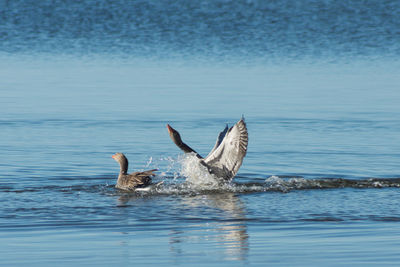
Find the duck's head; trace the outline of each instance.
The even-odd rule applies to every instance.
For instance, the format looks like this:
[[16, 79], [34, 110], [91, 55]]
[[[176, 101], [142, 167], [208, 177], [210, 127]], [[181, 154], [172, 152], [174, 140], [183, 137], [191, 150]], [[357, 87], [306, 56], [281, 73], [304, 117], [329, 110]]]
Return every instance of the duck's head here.
[[124, 154], [122, 153], [118, 153], [120, 152], [116, 153], [111, 157], [118, 162], [120, 162], [124, 160], [125, 159], [126, 161], [126, 158]]
[[179, 132], [174, 129], [168, 124], [167, 123], [167, 127], [170, 137], [174, 143], [178, 145], [182, 143], [181, 137], [179, 133]]
[[117, 153], [113, 155], [112, 158], [119, 163], [121, 168], [121, 172], [125, 174], [127, 173], [128, 165], [128, 161], [124, 154], [122, 153]]

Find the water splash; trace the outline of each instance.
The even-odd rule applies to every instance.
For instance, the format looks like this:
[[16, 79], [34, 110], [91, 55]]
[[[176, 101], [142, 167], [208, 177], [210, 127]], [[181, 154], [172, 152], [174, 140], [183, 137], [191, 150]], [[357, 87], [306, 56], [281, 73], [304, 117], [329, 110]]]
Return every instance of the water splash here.
[[148, 167], [152, 164], [153, 160], [153, 157], [150, 156], [150, 157], [147, 162], [145, 167], [148, 168], [150, 168]]
[[201, 164], [199, 160], [194, 153], [186, 154], [178, 158], [178, 161], [181, 165], [180, 174], [186, 178], [186, 182], [190, 184], [192, 187], [202, 189], [214, 189], [218, 187], [219, 183], [219, 179], [208, 171], [206, 167]]

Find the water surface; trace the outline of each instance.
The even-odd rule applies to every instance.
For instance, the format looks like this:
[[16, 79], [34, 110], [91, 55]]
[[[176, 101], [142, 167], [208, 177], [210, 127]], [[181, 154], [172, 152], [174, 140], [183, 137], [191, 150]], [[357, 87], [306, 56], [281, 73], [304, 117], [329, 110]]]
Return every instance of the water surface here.
[[[358, 266], [396, 266], [399, 261], [400, 236], [399, 169], [400, 152], [399, 31], [399, 6], [391, 1], [350, 2], [346, 5], [332, 1], [268, 1], [204, 1], [200, 3], [184, 2], [120, 1], [83, 1], [75, 3], [60, 1], [3, 1], [0, 5], [0, 146], [3, 155], [0, 165], [0, 255], [5, 266], [128, 265], [205, 265]], [[171, 141], [165, 128], [168, 123], [181, 132], [183, 139], [202, 155], [207, 155], [220, 131], [228, 124], [233, 125], [244, 115], [249, 133], [248, 153], [236, 178], [225, 186], [204, 185], [211, 178], [197, 164], [193, 157], [185, 157]], [[119, 167], [110, 156], [116, 152], [124, 152], [130, 161], [130, 171], [159, 168], [155, 181], [164, 181], [163, 186], [148, 192], [125, 192], [114, 189]]]

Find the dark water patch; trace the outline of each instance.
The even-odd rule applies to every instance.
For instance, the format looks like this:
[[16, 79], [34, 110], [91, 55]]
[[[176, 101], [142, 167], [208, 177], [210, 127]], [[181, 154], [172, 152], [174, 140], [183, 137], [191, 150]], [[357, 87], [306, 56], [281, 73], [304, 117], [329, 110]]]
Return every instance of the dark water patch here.
[[312, 222], [340, 222], [344, 221], [343, 219], [334, 217], [318, 217], [314, 218], [304, 219], [301, 221]]
[[346, 2], [309, 0], [296, 2], [286, 0], [276, 1], [204, 1], [200, 2], [182, 1], [129, 1], [125, 0], [111, 1], [96, 1], [88, 0], [76, 2], [64, 1], [32, 1], [20, 0], [16, 1], [2, 1], [0, 5], [0, 17], [2, 21], [0, 28], [0, 50], [9, 53], [30, 51], [85, 54], [96, 53], [132, 54], [144, 57], [163, 58], [175, 55], [182, 57], [197, 55], [225, 58], [234, 56], [265, 60], [282, 56], [292, 58], [307, 57], [386, 56], [391, 56], [400, 54], [399, 14], [400, 6], [397, 2], [388, 0], [376, 1], [350, 1]]
[[108, 189], [113, 189], [116, 187], [113, 185], [109, 185], [103, 184], [101, 185], [72, 185], [64, 186], [56, 185], [36, 186], [32, 186], [20, 187], [20, 185], [16, 185], [15, 187], [6, 187], [0, 188], [1, 192], [18, 193], [41, 192], [47, 192], [45, 191], [52, 192], [73, 193], [80, 192], [99, 193], [103, 192]]
[[[58, 230], [74, 229], [94, 230], [95, 231], [100, 230], [126, 232], [143, 232], [144, 230], [149, 231], [167, 231], [180, 222], [185, 222], [180, 220], [167, 221], [161, 218], [158, 218], [154, 220], [141, 218], [127, 222], [122, 221], [115, 216], [111, 219], [103, 218], [100, 219], [96, 217], [92, 219], [84, 217], [78, 217], [70, 219], [66, 218], [68, 215], [63, 216], [65, 217], [59, 216], [59, 218], [54, 217], [50, 217], [40, 220], [36, 216], [28, 217], [9, 218], [10, 221], [6, 223], [0, 223], [0, 232], [15, 231], [25, 231], [29, 228], [29, 231]], [[205, 220], [197, 220], [197, 222], [205, 223]]]
[[250, 218], [222, 218], [216, 215], [205, 217], [199, 217], [177, 216], [173, 218], [169, 216], [160, 216], [156, 218], [147, 218], [140, 215], [136, 218], [128, 221], [115, 217], [118, 214], [109, 214], [109, 218], [106, 217], [102, 218], [95, 217], [91, 219], [87, 217], [82, 217], [68, 218], [68, 214], [56, 216], [39, 219], [38, 215], [24, 216], [19, 214], [12, 216], [2, 216], [0, 219], [9, 220], [0, 224], [0, 232], [9, 231], [27, 231], [36, 231], [58, 229], [85, 229], [115, 231], [137, 232], [148, 231], [170, 231], [173, 226], [193, 230], [207, 230], [207, 226], [213, 228], [212, 224], [222, 225], [220, 227], [227, 227], [227, 231], [231, 231], [230, 227], [242, 227], [245, 225], [259, 226], [264, 225], [300, 225], [305, 228], [309, 223], [311, 228], [316, 223], [333, 223], [344, 224], [362, 222], [378, 222], [391, 223], [400, 221], [400, 217], [371, 215], [361, 216], [356, 214], [352, 216], [348, 215], [343, 216], [333, 215], [329, 216], [313, 215], [306, 214], [302, 215], [297, 214], [290, 218], [279, 218], [273, 217], [255, 218], [250, 215], [245, 215]]
[[398, 222], [400, 221], [400, 217], [388, 216], [369, 216], [369, 219], [373, 221], [377, 221], [380, 222], [378, 221], [387, 222]]
[[343, 222], [360, 221], [381, 222], [398, 222], [400, 221], [400, 217], [381, 216], [373, 215], [365, 216], [361, 216], [353, 215], [355, 216], [345, 215], [347, 216], [340, 217], [326, 216], [328, 217], [321, 216], [317, 216], [309, 218], [304, 218], [297, 221], [312, 222]]
[[356, 188], [360, 189], [375, 188], [400, 187], [400, 178], [390, 178], [384, 179], [380, 178], [360, 179], [329, 178], [313, 179], [296, 178], [282, 179], [278, 177], [271, 177], [266, 180], [267, 185], [268, 185], [272, 188], [278, 188], [284, 192], [292, 190], [334, 189], [349, 188]]
[[[230, 193], [236, 193], [240, 194], [264, 192], [289, 192], [293, 190], [320, 190], [331, 189], [354, 188], [360, 189], [400, 187], [400, 178], [380, 178], [358, 179], [332, 178], [304, 179], [306, 178], [286, 176], [273, 176], [268, 178], [263, 182], [234, 182], [218, 186], [214, 185], [195, 185], [185, 182], [180, 182], [176, 183], [175, 179], [171, 176], [165, 180], [162, 185], [149, 187], [148, 190], [130, 191], [115, 189], [114, 180], [116, 179], [106, 176], [104, 177], [59, 177], [48, 180], [48, 183], [52, 183], [58, 180], [74, 182], [78, 182], [79, 184], [70, 185], [58, 185], [50, 184], [42, 186], [22, 186], [19, 184], [0, 186], [0, 192], [22, 193], [35, 192], [50, 192], [75, 193], [79, 192], [94, 193], [102, 193], [106, 194], [133, 197], [168, 195], [208, 195]], [[105, 181], [110, 181], [110, 182], [99, 184], [88, 184], [88, 182]], [[261, 180], [252, 178], [253, 181]], [[81, 184], [83, 180], [86, 184]]]

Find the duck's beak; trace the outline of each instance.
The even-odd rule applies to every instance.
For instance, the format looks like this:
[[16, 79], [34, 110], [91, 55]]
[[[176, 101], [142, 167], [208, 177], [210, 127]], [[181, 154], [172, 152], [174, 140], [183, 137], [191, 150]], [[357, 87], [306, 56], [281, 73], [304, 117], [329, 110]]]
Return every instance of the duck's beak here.
[[168, 124], [167, 123], [167, 128], [169, 133], [171, 133], [173, 130], [173, 128]]

